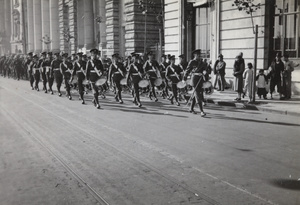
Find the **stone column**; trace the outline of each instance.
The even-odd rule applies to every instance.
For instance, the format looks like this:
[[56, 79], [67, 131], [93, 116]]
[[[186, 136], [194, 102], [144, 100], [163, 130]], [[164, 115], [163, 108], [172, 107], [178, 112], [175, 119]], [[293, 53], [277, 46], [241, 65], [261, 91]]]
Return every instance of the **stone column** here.
[[[49, 37], [50, 39], [50, 19], [49, 4], [49, 0], [43, 0], [42, 2], [41, 0], [42, 16], [42, 37]], [[48, 44], [42, 43], [42, 49], [45, 50], [49, 50], [50, 48], [50, 44]]]
[[83, 21], [84, 13], [84, 0], [77, 0], [77, 28], [78, 32], [77, 35], [77, 39], [78, 47], [80, 48], [84, 47], [84, 19]]
[[27, 22], [28, 38], [28, 50], [29, 52], [33, 52], [34, 50], [34, 29], [33, 12], [33, 0], [27, 0]]
[[73, 37], [70, 40], [70, 49], [71, 53], [73, 53], [77, 52], [77, 46], [78, 48], [77, 39], [77, 0], [69, 0], [69, 19], [70, 35]]
[[106, 13], [105, 4], [105, 0], [99, 0], [99, 15], [101, 19], [101, 22], [99, 28], [100, 41], [100, 45], [99, 45], [103, 55], [104, 55], [107, 53], [105, 52], [106, 48]]
[[106, 0], [106, 8], [105, 6], [106, 12], [106, 30], [107, 50], [107, 55], [110, 56], [114, 53], [119, 52], [119, 1], [117, 0]]
[[33, 13], [34, 19], [33, 17], [34, 27], [34, 49], [35, 53], [41, 52], [42, 50], [42, 41], [41, 43], [42, 35], [42, 26], [41, 9], [41, 1], [39, 0], [33, 0]]
[[4, 42], [5, 48], [5, 52], [10, 52], [11, 50], [10, 46], [11, 34], [11, 21], [12, 13], [11, 6], [11, 2], [10, 0], [6, 0], [4, 1], [5, 17], [5, 37]]
[[84, 0], [84, 47], [88, 50], [94, 47], [94, 22], [93, 5], [93, 0]]
[[49, 1], [50, 9], [49, 17], [50, 21], [50, 37], [51, 41], [52, 41], [50, 45], [50, 49], [54, 52], [60, 51], [59, 50], [59, 13], [58, 0], [51, 0]]
[[[2, 6], [0, 8], [0, 32], [4, 32], [5, 28], [5, 8]], [[4, 4], [4, 0], [0, 0], [0, 5], [5, 5]]]

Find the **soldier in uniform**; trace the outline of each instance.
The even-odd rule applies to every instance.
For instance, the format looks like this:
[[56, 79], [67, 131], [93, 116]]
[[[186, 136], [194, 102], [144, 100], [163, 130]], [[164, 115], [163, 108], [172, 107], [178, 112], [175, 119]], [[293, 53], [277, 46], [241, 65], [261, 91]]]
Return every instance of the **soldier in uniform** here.
[[46, 54], [48, 53], [44, 52], [42, 53], [41, 54], [41, 58], [40, 60], [41, 68], [40, 70], [43, 83], [43, 89], [45, 92], [46, 94], [47, 92], [47, 83], [46, 70], [46, 66], [45, 68], [44, 63], [46, 59]]
[[165, 82], [163, 82], [164, 86], [163, 84], [164, 87], [162, 96], [163, 98], [168, 97], [169, 97], [168, 90], [168, 85], [166, 77], [166, 70], [169, 64], [166, 61], [166, 55], [162, 55], [161, 58], [161, 62], [159, 66], [160, 73], [163, 81]]
[[[51, 94], [53, 94], [52, 85], [53, 87], [54, 78], [53, 73], [51, 68], [52, 58], [52, 52], [48, 52], [46, 57], [45, 61], [44, 61], [42, 66], [46, 68], [46, 78], [49, 86], [49, 90]], [[47, 93], [47, 90], [44, 92]]]
[[96, 49], [91, 49], [90, 51], [91, 55], [91, 59], [87, 62], [86, 66], [87, 70], [87, 79], [90, 80], [94, 96], [93, 102], [96, 108], [100, 110], [100, 106], [98, 98], [99, 94], [99, 92], [98, 88], [95, 83], [103, 73], [104, 69], [103, 68], [102, 62], [98, 59], [97, 60], [97, 55], [99, 51]]
[[54, 59], [51, 64], [51, 71], [53, 74], [56, 82], [58, 94], [59, 96], [63, 96], [62, 95], [60, 90], [63, 78], [62, 74], [60, 70], [61, 59], [60, 61], [59, 57], [60, 55], [59, 53], [55, 53], [54, 55]]
[[119, 54], [116, 53], [112, 55], [112, 64], [110, 65], [108, 78], [110, 82], [113, 82], [116, 89], [116, 93], [115, 98], [118, 103], [123, 104], [123, 102], [121, 94], [122, 90], [120, 82], [125, 76], [126, 70], [123, 65], [123, 64], [118, 61], [119, 57]]
[[72, 99], [70, 91], [70, 84], [71, 76], [73, 72], [73, 66], [71, 62], [69, 61], [68, 60], [68, 54], [66, 53], [65, 52], [62, 56], [62, 61], [60, 65], [60, 72], [62, 73], [65, 84], [67, 95], [70, 101]]
[[33, 86], [34, 80], [32, 68], [33, 62], [32, 56], [33, 58], [33, 53], [31, 52], [27, 54], [27, 59], [24, 65], [25, 65], [25, 66], [27, 70], [29, 80], [31, 88], [32, 88], [33, 91], [34, 87]]
[[153, 59], [153, 53], [151, 51], [147, 53], [148, 59], [145, 63], [143, 67], [144, 71], [147, 75], [150, 81], [150, 92], [149, 96], [151, 100], [152, 99], [152, 95], [154, 96], [155, 100], [156, 103], [158, 100], [156, 96], [155, 87], [154, 83], [157, 78], [160, 77], [161, 77], [159, 71], [159, 65], [157, 61]]
[[[142, 81], [143, 75], [143, 69], [142, 64], [138, 63], [139, 55], [140, 54], [132, 54], [133, 62], [134, 63], [130, 64], [128, 72], [128, 78], [130, 77], [133, 84], [133, 94], [134, 98], [133, 103], [137, 105], [139, 107], [143, 106], [142, 105], [140, 101], [139, 90], [139, 83], [141, 79]], [[127, 80], [128, 82], [128, 79]]]
[[36, 55], [32, 58], [34, 58], [33, 70], [35, 83], [35, 88], [38, 92], [39, 90], [39, 84], [38, 86], [40, 79], [40, 73], [41, 59], [38, 59], [38, 56]]
[[181, 70], [179, 66], [175, 65], [175, 55], [169, 57], [169, 59], [170, 65], [167, 67], [166, 72], [166, 79], [167, 79], [172, 82], [172, 89], [173, 95], [170, 99], [172, 105], [174, 103], [173, 101], [175, 97], [176, 104], [177, 106], [181, 106], [180, 105], [178, 101], [178, 97], [177, 84], [181, 79], [180, 74]]
[[191, 97], [191, 106], [189, 112], [196, 114], [194, 110], [195, 103], [197, 102], [199, 106], [201, 113], [202, 118], [206, 115], [203, 110], [203, 103], [202, 105], [203, 99], [203, 88], [202, 90], [203, 82], [205, 81], [204, 77], [206, 73], [206, 65], [202, 60], [200, 56], [202, 50], [198, 49], [193, 51], [192, 54], [194, 58], [193, 59], [189, 61], [186, 72], [184, 76], [185, 81], [187, 77], [191, 72], [192, 76], [191, 77], [192, 85], [194, 89], [193, 95]]
[[77, 53], [77, 55], [75, 59], [75, 61], [73, 65], [73, 72], [71, 82], [76, 74], [78, 81], [78, 88], [80, 97], [79, 100], [82, 100], [82, 104], [85, 104], [84, 97], [84, 89], [83, 82], [86, 77], [86, 62], [82, 60], [82, 53]]

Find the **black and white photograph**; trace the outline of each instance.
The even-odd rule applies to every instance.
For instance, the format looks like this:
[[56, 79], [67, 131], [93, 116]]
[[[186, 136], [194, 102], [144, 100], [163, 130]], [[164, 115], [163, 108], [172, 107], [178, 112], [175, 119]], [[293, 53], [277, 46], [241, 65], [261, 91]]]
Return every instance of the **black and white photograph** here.
[[230, 205], [300, 205], [300, 0], [0, 0], [0, 205]]

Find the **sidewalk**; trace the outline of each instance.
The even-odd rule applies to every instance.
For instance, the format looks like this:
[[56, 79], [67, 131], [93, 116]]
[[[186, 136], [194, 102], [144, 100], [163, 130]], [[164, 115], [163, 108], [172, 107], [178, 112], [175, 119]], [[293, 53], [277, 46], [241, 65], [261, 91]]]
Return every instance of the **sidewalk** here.
[[281, 114], [289, 115], [300, 116], [300, 95], [294, 96], [289, 100], [279, 100], [279, 94], [273, 94], [273, 100], [270, 99], [270, 94], [267, 95], [268, 99], [267, 100], [261, 99], [260, 100], [256, 94], [256, 100], [255, 104], [249, 104], [248, 101], [249, 98], [246, 95], [245, 98], [241, 100], [243, 101], [238, 102], [234, 100], [237, 96], [237, 93], [232, 90], [218, 91], [215, 90], [213, 94], [211, 95], [206, 95], [205, 98], [206, 98], [208, 103], [213, 103], [222, 106], [230, 106], [240, 108], [270, 112]]

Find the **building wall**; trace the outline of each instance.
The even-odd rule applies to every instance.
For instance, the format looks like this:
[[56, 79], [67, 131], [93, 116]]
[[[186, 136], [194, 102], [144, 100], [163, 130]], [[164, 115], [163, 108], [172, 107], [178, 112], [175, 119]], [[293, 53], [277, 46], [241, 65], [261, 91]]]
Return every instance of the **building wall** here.
[[182, 53], [182, 41], [181, 37], [182, 31], [182, 11], [183, 1], [181, 0], [165, 0], [165, 8], [164, 12], [165, 16], [164, 30], [165, 34], [164, 33], [165, 47], [165, 53], [168, 54], [175, 55], [176, 57]]
[[[224, 59], [227, 63], [227, 68], [232, 68], [234, 62], [235, 56], [239, 54], [239, 52], [243, 52], [245, 61], [246, 63], [249, 62], [253, 63], [254, 55], [254, 36], [253, 29], [250, 15], [243, 11], [238, 11], [237, 6], [232, 6], [233, 0], [220, 0], [220, 39], [219, 37], [220, 46], [219, 51], [224, 55]], [[266, 53], [267, 49], [265, 45], [265, 41], [269, 39], [265, 37], [265, 29], [264, 25], [265, 21], [265, 7], [264, 0], [255, 0], [254, 3], [261, 3], [261, 8], [253, 13], [253, 17], [254, 25], [259, 25], [258, 40], [258, 50], [257, 57], [258, 55], [257, 68], [260, 69], [267, 68], [268, 57]]]

